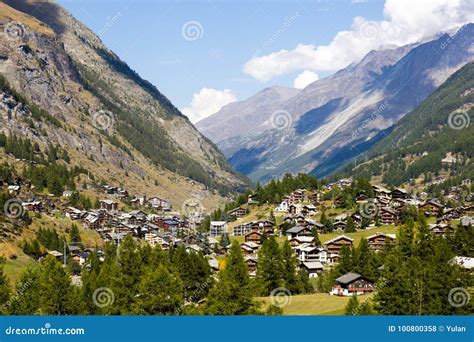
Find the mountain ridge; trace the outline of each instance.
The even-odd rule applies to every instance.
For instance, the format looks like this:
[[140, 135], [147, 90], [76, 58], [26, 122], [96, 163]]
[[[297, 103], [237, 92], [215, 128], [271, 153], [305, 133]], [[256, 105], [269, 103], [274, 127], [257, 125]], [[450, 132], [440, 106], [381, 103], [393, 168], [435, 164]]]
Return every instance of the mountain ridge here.
[[[33, 117], [24, 117], [20, 112], [5, 110], [0, 118], [3, 132], [27, 137], [45, 149], [48, 144], [58, 145], [69, 152], [73, 164], [87, 165], [109, 181], [116, 183], [130, 183], [131, 189], [142, 180], [153, 177], [158, 185], [137, 186], [135, 191], [162, 193], [179, 203], [195, 193], [203, 197], [218, 198], [217, 190], [223, 195], [246, 188], [249, 181], [235, 172], [212, 142], [197, 131], [185, 116], [151, 83], [144, 80], [114, 53], [104, 45], [96, 35], [61, 7], [53, 3], [42, 1], [32, 17], [29, 13], [37, 2], [9, 1], [0, 3], [2, 31], [12, 29], [13, 35], [0, 37], [0, 72], [6, 79], [10, 87], [23, 95], [31, 105], [36, 105], [61, 123], [61, 127], [55, 126], [46, 120], [37, 120]], [[190, 186], [181, 193], [175, 193], [178, 184]], [[20, 33], [19, 37], [14, 36], [15, 32]]]

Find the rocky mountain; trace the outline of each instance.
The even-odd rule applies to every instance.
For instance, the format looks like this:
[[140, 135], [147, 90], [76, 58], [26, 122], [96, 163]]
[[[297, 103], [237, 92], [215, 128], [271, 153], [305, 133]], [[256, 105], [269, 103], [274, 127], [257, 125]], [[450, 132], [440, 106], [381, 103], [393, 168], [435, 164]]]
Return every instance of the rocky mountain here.
[[105, 46], [95, 34], [61, 7], [53, 2], [43, 1], [0, 1], [0, 73], [3, 85], [0, 96], [3, 100], [0, 113], [0, 132], [28, 139], [37, 144], [43, 152], [50, 144], [67, 152], [70, 157], [70, 165], [82, 165], [105, 181], [122, 185], [133, 191], [163, 196], [179, 202], [196, 194], [201, 197], [215, 197], [246, 187], [247, 180], [235, 172], [213, 143], [197, 131], [189, 121], [154, 85], [143, 79], [115, 54]]
[[439, 88], [412, 111], [402, 118], [395, 126], [389, 135], [385, 137], [352, 163], [346, 165], [334, 175], [335, 178], [347, 176], [371, 178], [378, 177], [385, 183], [397, 186], [403, 183], [415, 183], [419, 181], [441, 185], [448, 178], [447, 186], [460, 185], [464, 179], [472, 179], [474, 172], [474, 166], [472, 162], [474, 146], [474, 62], [471, 62], [452, 75]]
[[[205, 135], [215, 142], [222, 143], [220, 147], [227, 156], [235, 151], [228, 150], [225, 141], [248, 134], [253, 134], [261, 132], [263, 128], [271, 128], [266, 125], [272, 113], [281, 108], [282, 104], [297, 95], [301, 91], [298, 89], [275, 86], [264, 89], [246, 100], [232, 103], [225, 106], [217, 113], [196, 123], [196, 127]], [[229, 143], [229, 148], [232, 149], [233, 145]]]
[[[225, 138], [215, 135], [202, 124], [197, 127], [218, 145], [237, 169], [256, 180], [266, 181], [272, 177], [279, 177], [286, 172], [307, 172], [322, 176], [329, 174], [349, 159], [365, 151], [384, 136], [396, 122], [420, 103], [453, 73], [469, 61], [474, 59], [473, 38], [474, 25], [470, 24], [449, 35], [443, 34], [416, 44], [379, 51], [371, 51], [360, 61], [351, 65], [329, 77], [314, 82], [294, 96], [276, 106], [261, 109], [265, 114], [266, 120], [260, 119], [263, 123], [251, 132]], [[232, 116], [239, 116], [239, 109], [236, 104]], [[216, 116], [223, 115], [221, 110]], [[212, 121], [213, 115], [207, 121]]]

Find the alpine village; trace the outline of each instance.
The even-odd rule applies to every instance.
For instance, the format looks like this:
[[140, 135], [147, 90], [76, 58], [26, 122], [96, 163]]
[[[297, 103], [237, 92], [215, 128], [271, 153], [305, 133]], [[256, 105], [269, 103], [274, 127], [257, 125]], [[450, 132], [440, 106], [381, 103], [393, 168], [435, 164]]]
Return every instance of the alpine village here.
[[[213, 142], [200, 133], [156, 87], [139, 76], [102, 43], [95, 34], [55, 2], [47, 2], [42, 11], [33, 11], [26, 2], [0, 2], [0, 31], [20, 30], [21, 35], [0, 35], [0, 313], [8, 315], [473, 315], [473, 300], [466, 305], [452, 305], [451, 290], [461, 288], [474, 296], [474, 197], [471, 192], [474, 175], [474, 65], [473, 56], [411, 109], [373, 145], [341, 165], [330, 164], [324, 173], [309, 169], [251, 180], [231, 165]], [[468, 125], [452, 128], [452, 112], [463, 114]], [[472, 41], [474, 29], [471, 24], [463, 28]]]

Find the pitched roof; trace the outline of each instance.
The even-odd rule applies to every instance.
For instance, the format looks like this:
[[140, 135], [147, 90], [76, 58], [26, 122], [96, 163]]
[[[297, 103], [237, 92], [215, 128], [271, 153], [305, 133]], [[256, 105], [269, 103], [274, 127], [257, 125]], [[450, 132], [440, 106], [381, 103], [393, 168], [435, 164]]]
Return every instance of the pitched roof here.
[[327, 244], [337, 241], [341, 239], [346, 239], [351, 241], [352, 243], [353, 241], [353, 239], [349, 237], [344, 235], [339, 235], [341, 236], [338, 236], [332, 239], [327, 241], [325, 244]]
[[300, 226], [295, 226], [291, 228], [286, 231], [288, 233], [292, 233], [290, 234], [296, 233], [296, 234], [301, 232], [302, 231], [306, 229], [306, 227]]
[[350, 272], [348, 273], [343, 275], [336, 279], [337, 282], [343, 284], [348, 284], [353, 282], [358, 279], [362, 277], [361, 275], [357, 273]]
[[310, 270], [319, 269], [323, 269], [323, 267], [324, 267], [322, 263], [318, 261], [314, 261], [312, 262], [303, 262], [302, 265], [308, 269]]

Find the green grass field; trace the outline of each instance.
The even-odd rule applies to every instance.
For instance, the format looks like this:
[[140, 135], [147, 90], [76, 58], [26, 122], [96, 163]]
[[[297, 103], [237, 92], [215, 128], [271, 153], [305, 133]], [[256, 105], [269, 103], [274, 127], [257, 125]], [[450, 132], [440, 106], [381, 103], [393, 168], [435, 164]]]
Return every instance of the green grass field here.
[[26, 255], [22, 254], [17, 257], [17, 259], [8, 259], [4, 266], [4, 272], [12, 284], [16, 284], [17, 280], [19, 279], [20, 275], [26, 268], [31, 267], [38, 264], [34, 260]]
[[[290, 297], [291, 299], [288, 304], [282, 307], [284, 315], [343, 315], [346, 306], [350, 298], [351, 297], [346, 297], [332, 296], [326, 293], [318, 293], [314, 294], [296, 295]], [[262, 300], [266, 306], [271, 305], [271, 301], [270, 297], [259, 297], [258, 300]], [[371, 297], [370, 295], [365, 295], [357, 297], [361, 303]]]
[[322, 243], [324, 243], [329, 240], [336, 237], [341, 235], [345, 235], [353, 239], [354, 239], [354, 245], [357, 246], [360, 242], [363, 237], [367, 237], [374, 234], [379, 232], [389, 234], [394, 234], [398, 233], [398, 226], [389, 225], [391, 226], [370, 227], [366, 229], [357, 231], [356, 233], [335, 232], [328, 234], [320, 234], [319, 236]]

